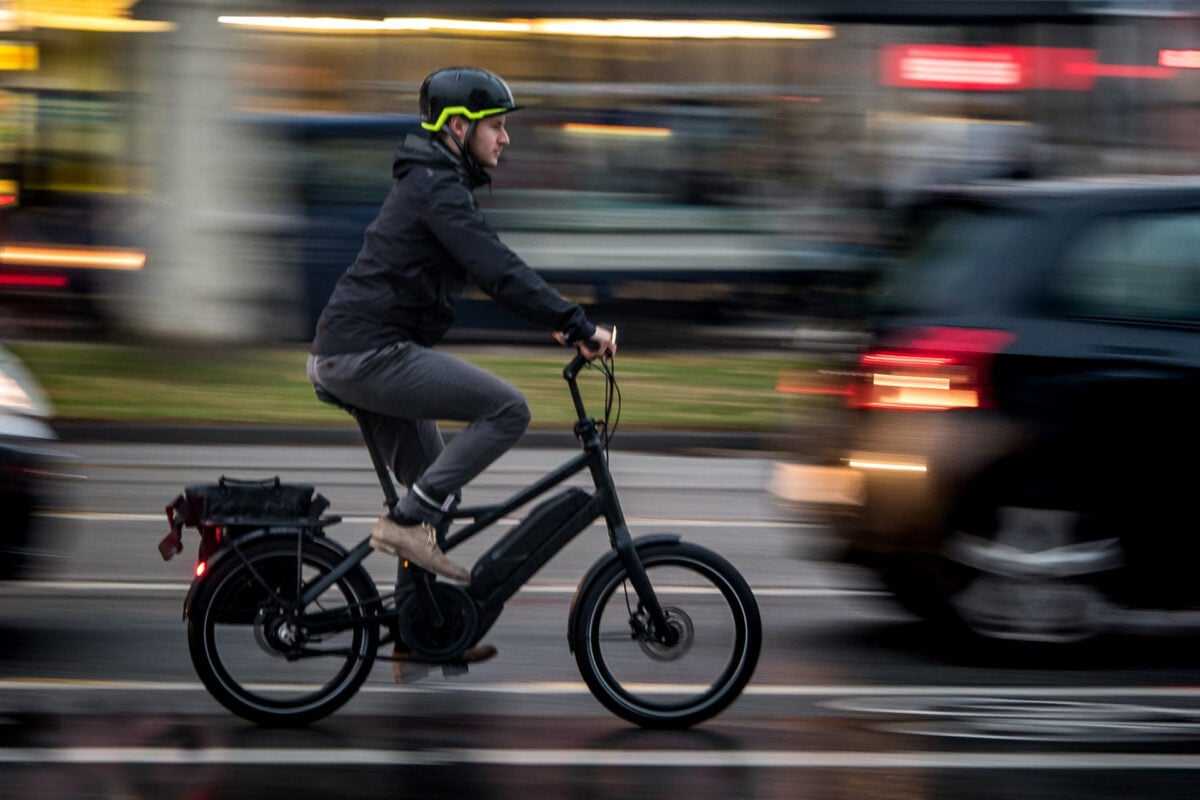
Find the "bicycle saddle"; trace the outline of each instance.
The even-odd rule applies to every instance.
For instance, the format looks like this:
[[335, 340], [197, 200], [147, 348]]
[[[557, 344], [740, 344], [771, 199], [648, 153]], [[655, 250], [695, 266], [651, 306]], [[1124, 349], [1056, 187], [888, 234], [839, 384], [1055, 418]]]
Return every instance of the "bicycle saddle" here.
[[343, 401], [330, 392], [324, 387], [314, 383], [314, 390], [317, 397], [320, 401], [337, 406], [349, 412], [353, 413], [356, 409]]

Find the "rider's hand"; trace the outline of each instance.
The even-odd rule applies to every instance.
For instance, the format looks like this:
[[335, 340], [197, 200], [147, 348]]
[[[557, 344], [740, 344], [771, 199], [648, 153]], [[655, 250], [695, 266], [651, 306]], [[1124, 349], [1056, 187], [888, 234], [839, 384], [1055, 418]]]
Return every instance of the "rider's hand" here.
[[595, 331], [589, 340], [581, 340], [575, 343], [577, 351], [590, 361], [597, 357], [613, 357], [616, 353], [617, 347], [615, 326], [611, 329], [596, 325]]

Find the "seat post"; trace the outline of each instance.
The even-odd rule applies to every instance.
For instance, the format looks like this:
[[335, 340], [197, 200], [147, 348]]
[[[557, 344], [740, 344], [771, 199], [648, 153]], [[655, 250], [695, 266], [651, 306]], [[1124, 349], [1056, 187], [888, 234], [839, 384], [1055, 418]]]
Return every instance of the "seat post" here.
[[380, 485], [385, 495], [387, 507], [389, 511], [395, 508], [399, 501], [399, 497], [385, 462], [370, 429], [367, 416], [357, 409], [352, 409], [350, 413], [358, 425], [370, 457]]
[[356, 407], [344, 402], [318, 383], [313, 386], [319, 400], [337, 406], [350, 414], [357, 424], [369, 454], [380, 485], [384, 493], [389, 513], [398, 504], [399, 498], [387, 466], [371, 431], [368, 415]]

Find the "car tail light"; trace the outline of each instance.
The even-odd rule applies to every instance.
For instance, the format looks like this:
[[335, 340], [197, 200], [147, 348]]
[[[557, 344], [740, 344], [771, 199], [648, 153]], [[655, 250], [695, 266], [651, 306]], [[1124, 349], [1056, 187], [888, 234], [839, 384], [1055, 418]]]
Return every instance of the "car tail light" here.
[[990, 376], [992, 359], [1016, 338], [1011, 332], [999, 330], [943, 327], [924, 327], [889, 337], [886, 345], [870, 351], [861, 358], [859, 379], [850, 395], [849, 405], [856, 408], [915, 410], [941, 410], [990, 407]]

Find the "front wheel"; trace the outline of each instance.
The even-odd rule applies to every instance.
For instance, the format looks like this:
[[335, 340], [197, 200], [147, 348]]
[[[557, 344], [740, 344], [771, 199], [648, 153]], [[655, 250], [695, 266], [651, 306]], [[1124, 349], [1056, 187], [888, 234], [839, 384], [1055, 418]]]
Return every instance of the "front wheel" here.
[[379, 628], [366, 619], [379, 602], [375, 587], [361, 567], [348, 571], [302, 610], [293, 606], [304, 589], [335, 570], [345, 552], [321, 539], [306, 538], [299, 558], [295, 539], [266, 541], [244, 547], [243, 558], [225, 558], [203, 580], [189, 610], [188, 637], [193, 664], [206, 688], [219, 702], [243, 718], [265, 725], [303, 725], [332, 713], [356, 692], [370, 672], [378, 643]]
[[761, 649], [761, 622], [757, 603], [746, 581], [728, 561], [707, 549], [679, 541], [642, 546], [637, 550], [676, 640], [670, 646], [656, 636], [648, 614], [643, 609], [623, 564], [618, 559], [599, 571], [582, 591], [572, 646], [581, 675], [596, 698], [616, 715], [647, 728], [685, 728], [714, 716], [737, 698], [752, 676]]

